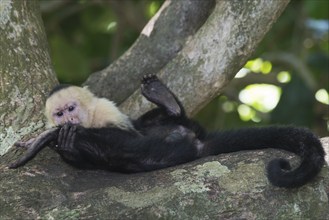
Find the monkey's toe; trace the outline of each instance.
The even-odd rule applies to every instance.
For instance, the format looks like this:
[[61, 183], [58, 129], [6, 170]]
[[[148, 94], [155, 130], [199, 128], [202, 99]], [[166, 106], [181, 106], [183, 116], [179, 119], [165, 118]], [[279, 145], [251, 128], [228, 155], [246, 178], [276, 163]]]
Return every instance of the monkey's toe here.
[[154, 74], [146, 74], [148, 75], [144, 75], [142, 79], [142, 85], [150, 84], [151, 83], [155, 81], [159, 81], [158, 77]]

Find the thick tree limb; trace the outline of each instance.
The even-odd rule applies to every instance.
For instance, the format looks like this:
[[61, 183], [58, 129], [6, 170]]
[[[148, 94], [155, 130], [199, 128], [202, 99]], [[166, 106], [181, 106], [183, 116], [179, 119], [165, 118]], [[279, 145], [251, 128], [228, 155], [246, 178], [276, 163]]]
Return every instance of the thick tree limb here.
[[151, 20], [144, 29], [141, 35], [130, 49], [116, 61], [107, 68], [90, 76], [86, 83], [93, 92], [99, 96], [106, 97], [118, 103], [122, 102], [138, 88], [140, 80], [145, 73], [156, 73], [180, 51], [185, 43], [188, 37], [192, 35], [205, 21], [214, 5], [214, 0], [205, 0], [201, 1], [189, 0], [180, 1], [172, 0], [166, 0], [159, 12]]
[[[274, 157], [287, 157], [287, 153], [271, 149], [258, 151], [247, 151], [204, 158], [178, 166], [153, 172], [140, 173], [135, 175], [126, 175], [103, 171], [76, 170], [62, 162], [57, 156], [47, 148], [26, 166], [16, 170], [7, 169], [0, 166], [0, 208], [0, 219], [109, 219], [176, 219], [309, 219], [329, 219], [328, 205], [329, 181], [329, 173], [328, 166], [324, 167], [316, 180], [298, 189], [288, 190], [271, 186], [265, 177], [264, 164]], [[329, 138], [322, 139], [324, 147], [328, 153], [329, 145]], [[298, 164], [298, 159], [290, 154], [292, 160]]]
[[[0, 117], [2, 120], [0, 127], [0, 131], [2, 131], [1, 127], [3, 126], [16, 124], [20, 126], [27, 121], [31, 122], [31, 117], [36, 118], [33, 111], [41, 112], [43, 108], [43, 102], [49, 90], [50, 84], [55, 82], [55, 75], [51, 68], [51, 61], [48, 52], [48, 47], [45, 33], [39, 10], [39, 6], [37, 1], [3, 1], [0, 5], [1, 12], [0, 29], [0, 99]], [[18, 107], [21, 114], [17, 113]], [[42, 84], [38, 82], [48, 82]], [[24, 118], [19, 117], [24, 114]]]
[[[255, 49], [259, 43], [287, 5], [290, 0], [275, 1], [262, 0], [230, 1], [222, 1], [218, 0], [215, 9], [206, 22], [198, 31], [193, 38], [189, 41], [181, 52], [157, 74], [182, 101], [186, 109], [188, 114], [193, 115], [212, 99], [214, 96], [218, 95], [223, 88], [234, 76], [243, 65]], [[141, 96], [139, 90], [121, 106], [125, 112], [134, 117], [148, 110], [151, 106]]]
[[39, 2], [35, 0], [24, 1], [16, 0], [11, 1], [0, 1], [0, 155], [5, 154], [12, 145], [23, 136], [39, 129], [45, 124], [40, 120], [44, 106], [44, 101], [49, 91], [57, 81], [55, 74], [53, 71], [48, 49], [47, 41], [43, 25], [39, 8]]

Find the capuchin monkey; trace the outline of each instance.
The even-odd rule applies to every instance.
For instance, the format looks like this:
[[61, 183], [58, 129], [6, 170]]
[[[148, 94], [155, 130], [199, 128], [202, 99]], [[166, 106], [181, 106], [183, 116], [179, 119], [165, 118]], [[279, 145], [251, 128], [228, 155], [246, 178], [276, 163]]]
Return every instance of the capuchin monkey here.
[[192, 161], [206, 156], [239, 151], [272, 148], [287, 150], [301, 156], [301, 163], [294, 170], [286, 159], [273, 159], [267, 166], [267, 177], [274, 186], [290, 188], [300, 187], [314, 178], [320, 171], [324, 164], [325, 153], [319, 140], [313, 133], [306, 129], [293, 127], [278, 127], [250, 128], [231, 131], [206, 132], [198, 123], [188, 118], [182, 105], [175, 95], [154, 75], [150, 75], [143, 78], [141, 88], [142, 95], [151, 102], [158, 106], [135, 120], [130, 120], [128, 116], [120, 112], [114, 103], [106, 99], [95, 97], [87, 88], [65, 85], [57, 86], [50, 94], [47, 100], [45, 113], [49, 123], [53, 128], [34, 141], [29, 151], [30, 155], [11, 165], [11, 169], [22, 166], [47, 144], [58, 153], [64, 161], [73, 166], [82, 169], [101, 169], [125, 173], [132, 173], [156, 170]]

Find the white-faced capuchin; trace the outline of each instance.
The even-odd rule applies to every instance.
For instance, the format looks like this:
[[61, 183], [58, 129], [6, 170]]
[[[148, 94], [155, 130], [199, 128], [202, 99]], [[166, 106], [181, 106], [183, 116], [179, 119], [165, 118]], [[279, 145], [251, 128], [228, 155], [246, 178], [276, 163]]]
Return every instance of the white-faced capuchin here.
[[118, 172], [127, 173], [143, 172], [160, 169], [188, 162], [206, 156], [239, 151], [269, 148], [283, 149], [295, 153], [301, 157], [301, 163], [294, 170], [286, 159], [273, 159], [267, 166], [267, 177], [274, 186], [291, 188], [301, 186], [313, 179], [320, 171], [324, 164], [325, 153], [319, 140], [313, 133], [306, 129], [293, 127], [278, 127], [250, 128], [233, 131], [207, 132], [197, 123], [186, 116], [183, 106], [177, 98], [155, 75], [143, 77], [141, 89], [143, 96], [158, 107], [144, 114], [136, 120], [131, 120], [125, 115], [109, 100], [95, 97], [88, 89], [67, 85], [60, 85], [53, 89], [47, 100], [45, 113], [51, 126], [56, 126], [36, 139], [29, 147], [28, 155], [9, 166], [13, 168], [21, 166], [34, 157], [44, 146], [48, 145], [58, 153], [64, 161], [79, 169], [101, 169]]

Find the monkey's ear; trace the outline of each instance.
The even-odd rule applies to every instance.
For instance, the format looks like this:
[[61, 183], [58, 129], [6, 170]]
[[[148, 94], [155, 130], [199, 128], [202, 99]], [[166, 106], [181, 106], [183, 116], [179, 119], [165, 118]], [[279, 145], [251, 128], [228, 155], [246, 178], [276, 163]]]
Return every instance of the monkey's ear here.
[[82, 86], [84, 87], [80, 87], [82, 91], [89, 93], [92, 93], [94, 95], [91, 91], [90, 91], [88, 86]]
[[93, 99], [94, 98], [98, 98], [97, 95], [96, 95], [92, 92], [90, 91], [88, 86], [85, 86], [81, 88], [84, 92], [82, 93], [87, 97], [89, 97]]
[[91, 91], [90, 91], [88, 86], [85, 86], [81, 88], [89, 93], [93, 94], [94, 95]]

